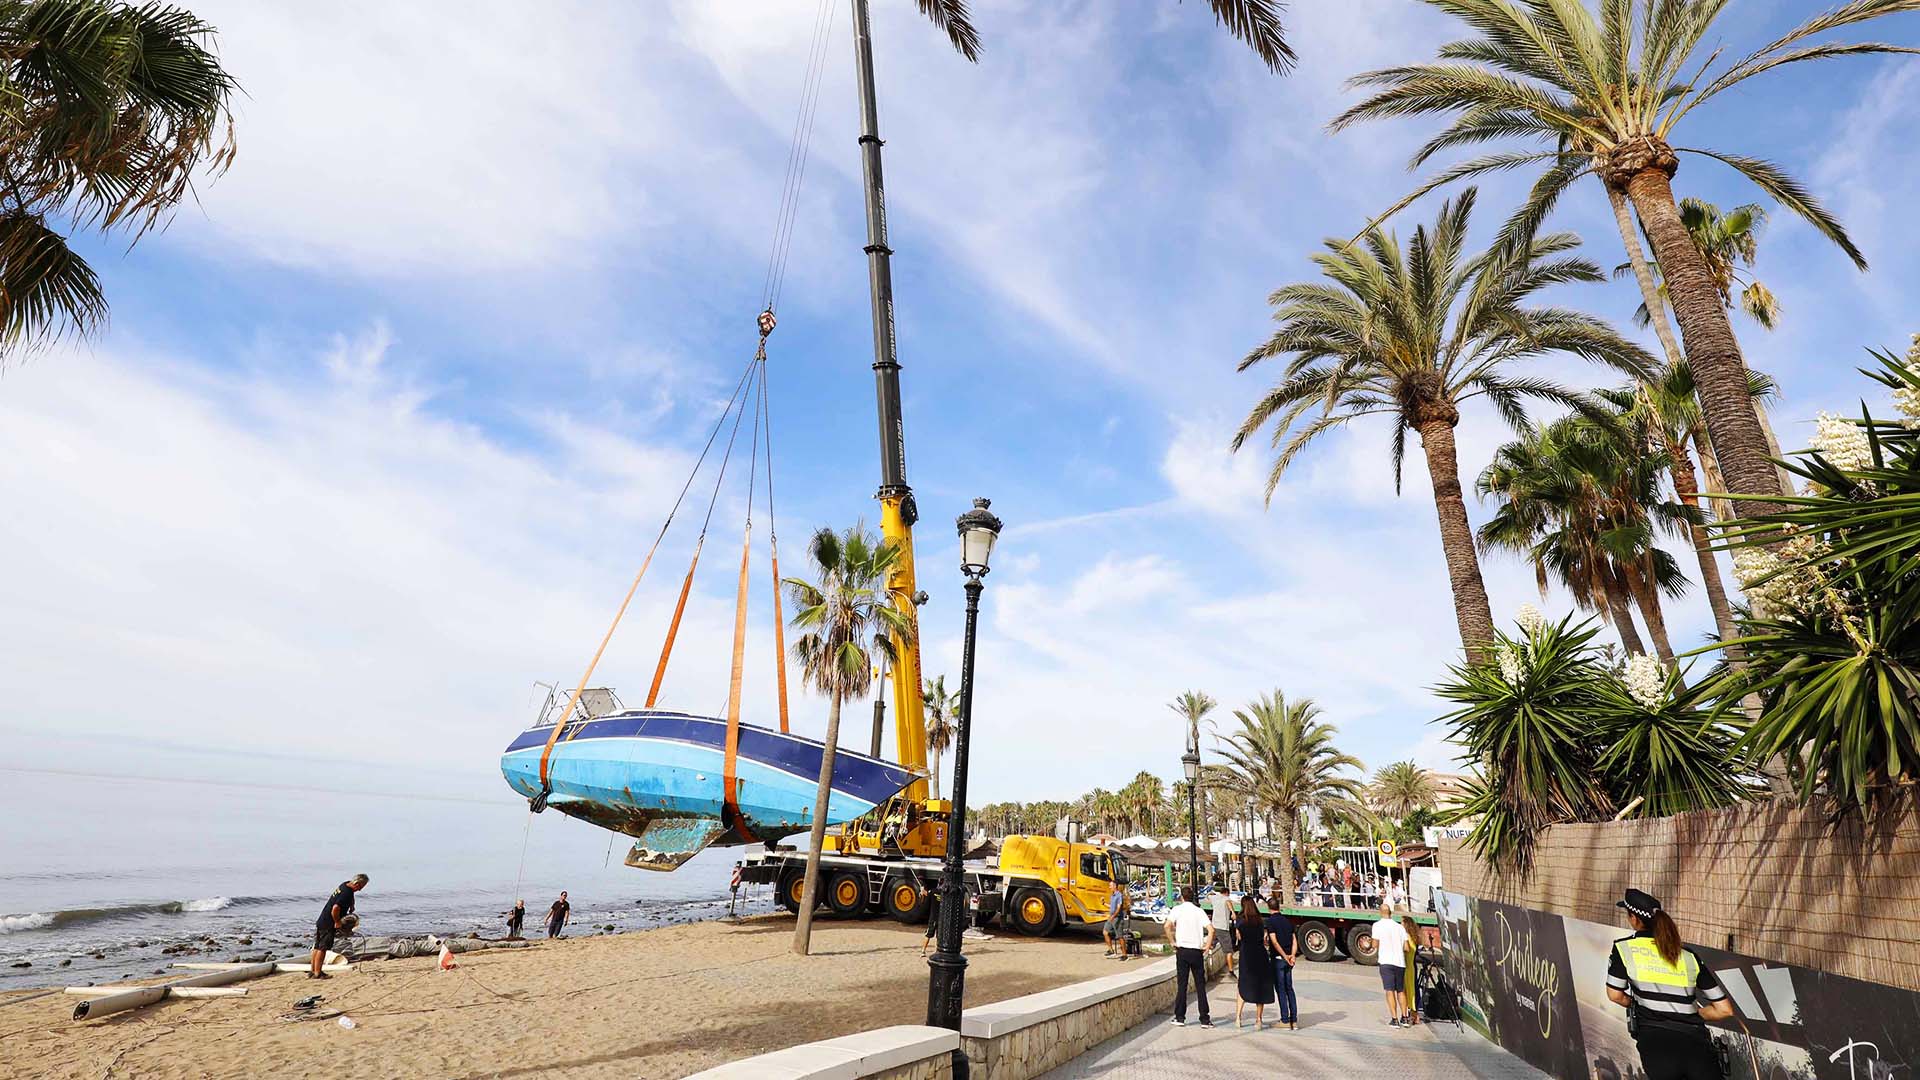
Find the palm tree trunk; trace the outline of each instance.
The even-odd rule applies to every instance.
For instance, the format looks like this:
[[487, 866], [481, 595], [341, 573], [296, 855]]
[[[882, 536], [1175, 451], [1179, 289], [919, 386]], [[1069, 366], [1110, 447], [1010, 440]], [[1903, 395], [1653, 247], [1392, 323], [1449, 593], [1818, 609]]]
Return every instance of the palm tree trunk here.
[[1296, 808], [1288, 807], [1281, 812], [1282, 833], [1280, 878], [1282, 883], [1281, 904], [1291, 904], [1294, 898], [1297, 881], [1294, 870], [1294, 847], [1296, 838], [1298, 815]]
[[936, 746], [930, 746], [929, 795], [932, 800], [940, 800], [941, 749]]
[[1715, 519], [1719, 521], [1731, 521], [1734, 517], [1732, 501], [1722, 495], [1727, 489], [1725, 478], [1720, 471], [1717, 459], [1703, 429], [1696, 426], [1688, 431], [1688, 437], [1700, 459], [1702, 475], [1709, 494], [1709, 502], [1713, 509]]
[[1651, 557], [1643, 554], [1639, 565], [1630, 564], [1623, 567], [1629, 590], [1640, 610], [1645, 621], [1657, 655], [1662, 662], [1671, 667], [1676, 663], [1667, 630], [1658, 590], [1650, 571]]
[[804, 874], [803, 892], [792, 947], [794, 953], [804, 956], [809, 954], [811, 927], [818, 897], [820, 861], [824, 841], [841, 715], [842, 695], [836, 691], [831, 697], [821, 770], [817, 788], [809, 837], [809, 846]]
[[1418, 428], [1428, 465], [1459, 631], [1469, 664], [1479, 664], [1487, 658], [1487, 647], [1496, 639], [1490, 605], [1479, 567], [1473, 534], [1464, 507], [1453, 428], [1458, 413], [1449, 409], [1450, 414], [1421, 417]]
[[1612, 620], [1623, 647], [1630, 654], [1645, 654], [1646, 650], [1632, 618], [1632, 612], [1627, 602], [1626, 591], [1622, 585], [1618, 574], [1610, 568], [1602, 569], [1602, 586], [1609, 615]]
[[[1690, 511], [1689, 535], [1697, 558], [1703, 585], [1715, 623], [1716, 630], [1722, 641], [1731, 641], [1738, 637], [1717, 559], [1711, 549], [1711, 537], [1702, 517], [1697, 477], [1685, 446], [1669, 438], [1666, 443], [1670, 461], [1669, 470], [1674, 483], [1676, 496]], [[1726, 650], [1729, 661], [1738, 664], [1743, 658], [1738, 645]]]
[[1667, 315], [1666, 301], [1662, 296], [1647, 259], [1625, 195], [1603, 181], [1619, 231], [1654, 331], [1670, 364], [1678, 364], [1684, 356]]
[[[1608, 163], [1609, 180], [1621, 186], [1648, 232], [1682, 336], [1711, 439], [1733, 493], [1752, 495], [1780, 495], [1779, 477], [1767, 454], [1766, 438], [1754, 410], [1747, 370], [1726, 309], [1703, 258], [1680, 217], [1669, 179], [1678, 163], [1671, 148], [1657, 140], [1644, 137], [1612, 151]], [[1736, 503], [1736, 515], [1769, 510], [1765, 503]]]

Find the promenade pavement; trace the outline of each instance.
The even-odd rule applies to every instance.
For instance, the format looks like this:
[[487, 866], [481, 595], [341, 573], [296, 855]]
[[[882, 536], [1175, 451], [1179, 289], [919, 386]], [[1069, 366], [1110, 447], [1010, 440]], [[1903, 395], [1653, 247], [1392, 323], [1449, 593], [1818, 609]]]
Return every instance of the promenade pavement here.
[[1300, 1010], [1299, 1030], [1253, 1029], [1251, 1008], [1246, 1009], [1246, 1029], [1233, 1027], [1234, 990], [1231, 976], [1220, 979], [1209, 990], [1216, 1029], [1199, 1029], [1196, 1011], [1190, 1001], [1187, 1028], [1172, 1026], [1164, 1012], [1044, 1076], [1043, 1080], [1237, 1080], [1243, 1078], [1302, 1080], [1447, 1080], [1477, 1078], [1500, 1080], [1544, 1080], [1546, 1075], [1467, 1029], [1457, 1029], [1451, 1022], [1400, 1029], [1388, 1028], [1376, 968], [1345, 964], [1301, 964], [1295, 979]]

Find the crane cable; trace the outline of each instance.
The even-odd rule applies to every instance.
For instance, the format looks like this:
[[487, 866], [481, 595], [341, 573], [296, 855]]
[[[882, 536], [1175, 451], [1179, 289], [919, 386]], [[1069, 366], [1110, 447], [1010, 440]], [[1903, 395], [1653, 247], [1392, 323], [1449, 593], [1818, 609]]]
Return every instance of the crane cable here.
[[770, 312], [776, 310], [784, 282], [787, 262], [796, 225], [799, 199], [810, 152], [810, 145], [824, 73], [826, 55], [833, 29], [832, 0], [819, 0], [802, 90], [790, 142], [787, 164], [763, 288], [762, 309]]

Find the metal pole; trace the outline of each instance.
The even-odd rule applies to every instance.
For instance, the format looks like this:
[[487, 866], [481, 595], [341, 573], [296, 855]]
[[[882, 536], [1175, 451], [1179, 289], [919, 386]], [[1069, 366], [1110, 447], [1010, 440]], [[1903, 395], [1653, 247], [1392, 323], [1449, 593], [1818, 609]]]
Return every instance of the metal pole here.
[[882, 736], [885, 708], [884, 692], [885, 684], [883, 676], [874, 700], [873, 721], [870, 756], [880, 758], [882, 751]]
[[890, 265], [882, 169], [869, 15], [867, 0], [852, 0], [853, 28], [861, 125], [859, 140], [864, 178], [869, 268], [880, 442], [882, 453], [882, 496], [906, 493], [904, 441], [900, 396]]
[[[967, 595], [960, 704], [954, 747], [954, 771], [947, 848], [940, 892], [941, 896], [935, 955], [931, 956], [927, 1025], [960, 1030], [966, 960], [961, 954], [962, 927], [968, 913], [963, 867], [966, 803], [977, 618], [982, 585], [980, 578], [971, 576], [964, 587]], [[952, 1073], [957, 1080], [966, 1080], [968, 1063], [963, 1051], [955, 1051]]]
[[1197, 792], [1199, 781], [1197, 776], [1189, 781], [1189, 818], [1190, 884], [1194, 891], [1197, 900], [1199, 889], [1197, 843]]

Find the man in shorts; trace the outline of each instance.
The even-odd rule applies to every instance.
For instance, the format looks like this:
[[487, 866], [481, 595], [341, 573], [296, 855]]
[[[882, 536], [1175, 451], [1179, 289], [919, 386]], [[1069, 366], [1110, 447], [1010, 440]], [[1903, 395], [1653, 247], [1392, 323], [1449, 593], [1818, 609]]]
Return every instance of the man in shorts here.
[[1130, 898], [1125, 887], [1117, 881], [1112, 883], [1109, 899], [1109, 911], [1103, 930], [1107, 946], [1107, 956], [1115, 956], [1117, 946], [1119, 960], [1125, 961], [1128, 957], [1130, 929]]
[[309, 979], [324, 979], [331, 978], [322, 969], [326, 954], [333, 949], [338, 934], [350, 928], [356, 893], [368, 884], [368, 876], [362, 873], [339, 885], [325, 905], [317, 921]]
[[1389, 1027], [1412, 1027], [1408, 1021], [1404, 985], [1406, 973], [1406, 952], [1411, 940], [1402, 925], [1394, 917], [1393, 906], [1389, 903], [1383, 903], [1380, 908], [1381, 918], [1371, 925], [1370, 932], [1377, 949], [1378, 968], [1389, 1013]]

